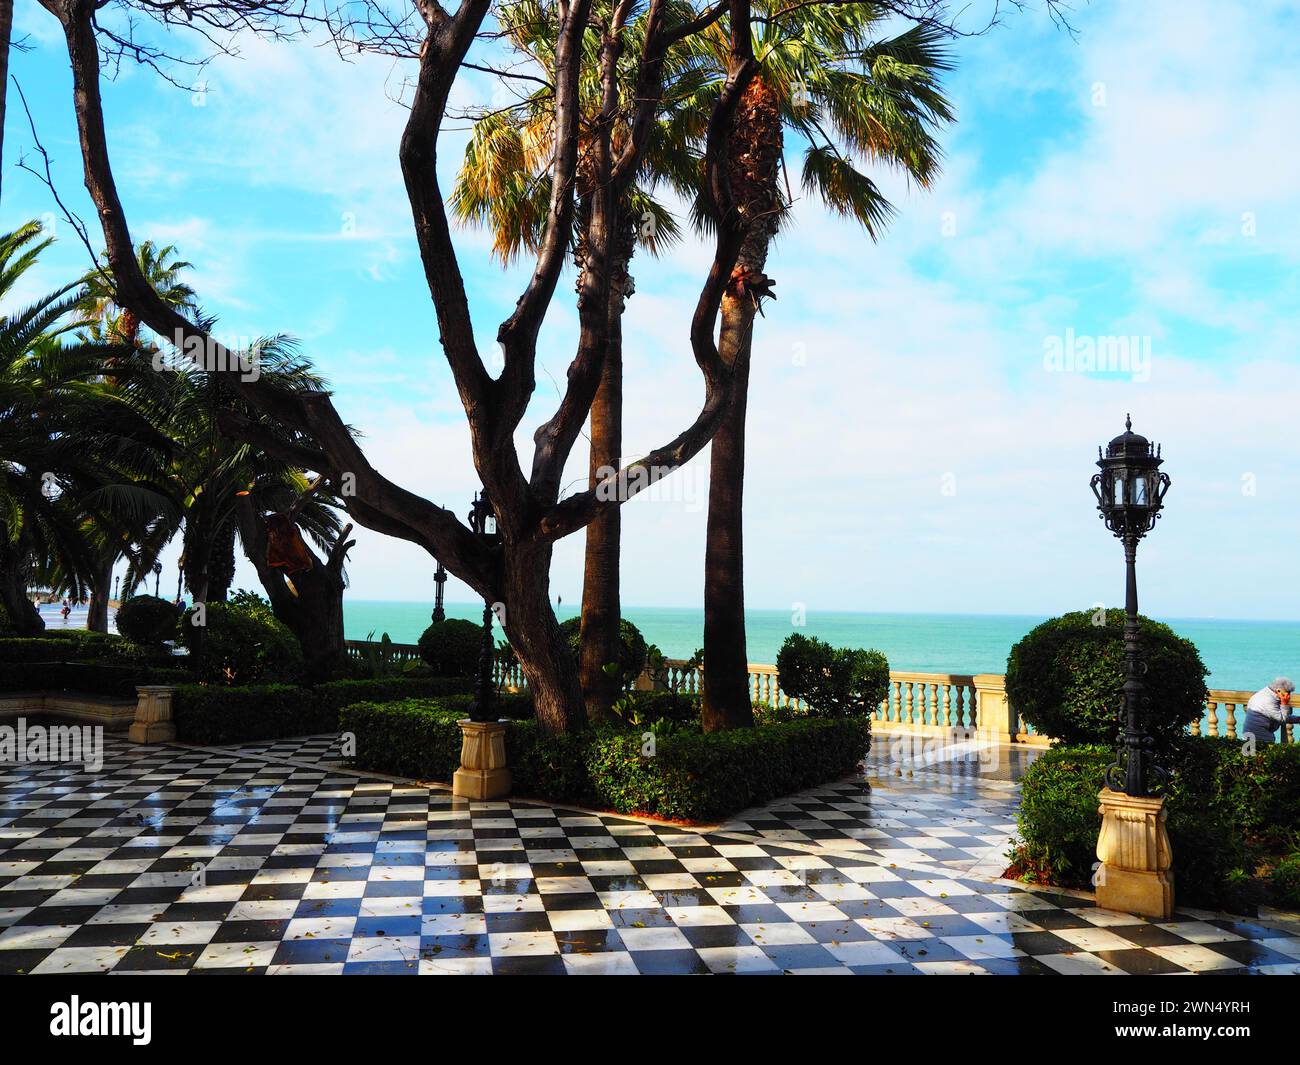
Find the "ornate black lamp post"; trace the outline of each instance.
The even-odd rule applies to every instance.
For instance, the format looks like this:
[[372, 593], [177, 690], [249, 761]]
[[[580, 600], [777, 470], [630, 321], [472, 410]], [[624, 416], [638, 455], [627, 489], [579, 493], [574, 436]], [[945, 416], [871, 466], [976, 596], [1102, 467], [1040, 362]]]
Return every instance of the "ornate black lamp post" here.
[[152, 567], [155, 577], [155, 598], [159, 598], [160, 584], [160, 577], [163, 568], [161, 562], [155, 562]]
[[434, 578], [436, 586], [434, 608], [431, 619], [434, 623], [446, 620], [444, 605], [444, 587], [447, 580], [447, 573], [442, 563], [438, 561]]
[[[485, 722], [495, 720], [491, 709], [493, 692], [492, 665], [494, 647], [493, 634], [493, 611], [491, 602], [485, 597], [483, 617], [483, 635], [480, 655], [475, 704], [470, 716], [472, 721]], [[471, 530], [490, 551], [499, 549], [501, 538], [497, 528], [495, 513], [484, 491], [475, 496], [468, 518]]]
[[1150, 796], [1168, 780], [1168, 771], [1152, 762], [1153, 739], [1144, 726], [1143, 713], [1146, 700], [1142, 676], [1146, 668], [1139, 649], [1138, 606], [1135, 565], [1137, 544], [1158, 520], [1171, 479], [1159, 469], [1163, 461], [1159, 447], [1131, 430], [1131, 418], [1126, 417], [1126, 432], [1110, 441], [1103, 456], [1100, 446], [1097, 464], [1101, 471], [1092, 477], [1091, 484], [1100, 514], [1107, 527], [1123, 544], [1126, 565], [1125, 676], [1123, 695], [1125, 723], [1118, 760], [1107, 770], [1106, 783], [1111, 790], [1137, 798]]

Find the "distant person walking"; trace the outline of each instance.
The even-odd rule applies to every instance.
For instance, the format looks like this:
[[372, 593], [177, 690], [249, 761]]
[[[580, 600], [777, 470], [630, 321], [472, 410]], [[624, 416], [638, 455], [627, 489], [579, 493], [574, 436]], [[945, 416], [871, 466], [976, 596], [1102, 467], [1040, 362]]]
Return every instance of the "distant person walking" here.
[[1291, 698], [1296, 686], [1289, 678], [1280, 677], [1251, 696], [1246, 707], [1245, 734], [1254, 738], [1257, 744], [1270, 744], [1276, 742], [1276, 735], [1281, 725], [1300, 723], [1300, 717], [1291, 713]]

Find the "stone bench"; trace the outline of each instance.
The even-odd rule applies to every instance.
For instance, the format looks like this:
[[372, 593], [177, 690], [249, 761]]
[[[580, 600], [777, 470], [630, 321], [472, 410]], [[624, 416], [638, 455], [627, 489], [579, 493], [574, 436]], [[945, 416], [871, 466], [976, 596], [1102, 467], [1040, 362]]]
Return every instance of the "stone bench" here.
[[175, 726], [172, 720], [172, 696], [175, 689], [169, 686], [138, 686], [136, 699], [115, 698], [76, 692], [25, 692], [0, 694], [0, 723], [35, 714], [58, 722], [103, 727], [107, 733], [126, 733], [129, 741], [143, 744], [169, 742], [176, 738]]

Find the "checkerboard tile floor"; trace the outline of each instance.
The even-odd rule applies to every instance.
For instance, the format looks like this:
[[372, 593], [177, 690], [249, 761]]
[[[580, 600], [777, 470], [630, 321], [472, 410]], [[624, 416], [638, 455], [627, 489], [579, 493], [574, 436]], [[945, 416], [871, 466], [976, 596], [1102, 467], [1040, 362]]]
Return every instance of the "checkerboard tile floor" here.
[[926, 777], [840, 783], [747, 812], [724, 825], [695, 829], [525, 802], [468, 803], [441, 791], [338, 769], [332, 736], [234, 748], [137, 747], [109, 739], [104, 767], [94, 775], [70, 765], [0, 765], [0, 972], [9, 973], [628, 973], [1291, 973], [1300, 971], [1300, 927], [1188, 910], [1161, 924], [1099, 910], [1085, 899], [994, 882], [969, 865], [1010, 824], [1014, 789]]

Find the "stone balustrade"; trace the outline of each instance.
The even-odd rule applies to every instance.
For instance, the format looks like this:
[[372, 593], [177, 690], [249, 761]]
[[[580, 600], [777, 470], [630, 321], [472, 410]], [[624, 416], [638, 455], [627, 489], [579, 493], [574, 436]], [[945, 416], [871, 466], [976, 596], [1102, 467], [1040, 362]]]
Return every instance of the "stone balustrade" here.
[[[420, 660], [418, 646], [414, 644], [390, 643], [387, 649], [390, 661], [402, 663]], [[346, 640], [344, 646], [347, 657], [365, 662], [370, 648], [378, 649], [379, 645], [378, 641], [353, 640]]]
[[[873, 719], [882, 729], [908, 731], [936, 731], [963, 728], [1015, 742], [1046, 744], [1050, 738], [1038, 735], [1010, 707], [1003, 674], [956, 674], [891, 671], [887, 696], [873, 714]], [[1245, 704], [1253, 693], [1244, 691], [1210, 690], [1204, 720], [1193, 724], [1191, 734], [1237, 738], [1244, 723]], [[801, 705], [799, 701], [781, 690], [775, 665], [749, 664], [750, 686], [754, 700], [772, 705]], [[687, 661], [668, 659], [663, 686], [672, 690], [695, 693], [702, 689], [702, 669], [688, 666]], [[1281, 742], [1294, 742], [1292, 726], [1283, 726]]]
[[[974, 729], [987, 736], [1021, 743], [1046, 744], [1049, 738], [1035, 734], [1009, 704], [1002, 674], [958, 674], [891, 671], [888, 694], [873, 714], [875, 724], [884, 730], [934, 732], [955, 728]], [[1204, 719], [1192, 725], [1191, 734], [1238, 738], [1244, 725], [1245, 705], [1253, 692], [1229, 690], [1210, 690]], [[644, 674], [631, 687], [640, 690], [664, 689], [697, 695], [702, 689], [703, 670], [678, 659], [665, 659], [663, 674], [657, 679]], [[799, 701], [781, 690], [775, 664], [748, 664], [751, 699], [770, 705], [802, 705]], [[524, 690], [527, 681], [517, 661], [506, 665], [497, 662], [493, 674], [499, 687], [513, 691]], [[412, 644], [390, 644], [391, 658], [400, 662], [418, 658], [418, 648]], [[346, 641], [348, 656], [363, 659], [366, 653], [366, 641]], [[1281, 742], [1295, 742], [1292, 726], [1286, 725], [1281, 732]]]

